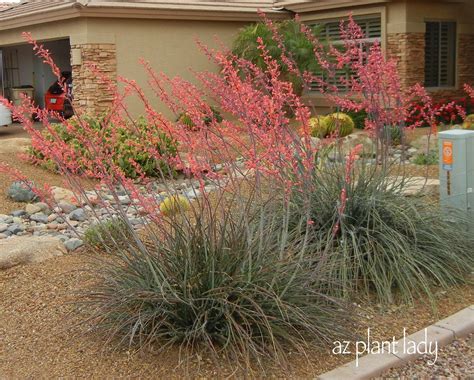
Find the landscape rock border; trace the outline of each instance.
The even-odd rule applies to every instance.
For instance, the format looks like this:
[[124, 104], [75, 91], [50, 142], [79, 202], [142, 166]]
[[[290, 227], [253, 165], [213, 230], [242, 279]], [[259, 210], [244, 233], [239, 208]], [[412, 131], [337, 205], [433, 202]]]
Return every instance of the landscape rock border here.
[[[389, 369], [402, 366], [418, 358], [422, 355], [418, 353], [412, 354], [402, 354], [396, 355], [388, 352], [381, 354], [369, 354], [359, 359], [358, 367], [355, 360], [319, 376], [317, 378], [321, 380], [338, 380], [342, 379], [367, 380], [379, 376]], [[428, 342], [437, 342], [439, 348], [443, 347], [451, 343], [456, 339], [462, 338], [474, 332], [474, 304], [460, 311], [427, 327], [427, 336]], [[417, 342], [425, 340], [425, 329], [421, 330], [408, 336], [407, 339]], [[396, 344], [401, 344], [399, 339]]]

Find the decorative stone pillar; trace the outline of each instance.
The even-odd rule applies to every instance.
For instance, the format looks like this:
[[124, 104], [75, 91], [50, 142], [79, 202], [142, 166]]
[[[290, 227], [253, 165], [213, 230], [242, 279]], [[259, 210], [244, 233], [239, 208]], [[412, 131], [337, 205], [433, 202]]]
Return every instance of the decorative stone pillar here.
[[387, 36], [387, 54], [388, 56], [397, 60], [402, 88], [407, 88], [417, 83], [424, 84], [425, 58], [425, 33], [389, 33]]
[[71, 45], [72, 55], [72, 61], [73, 93], [76, 106], [79, 106], [86, 113], [92, 115], [97, 115], [106, 111], [111, 106], [113, 98], [113, 94], [106, 83], [98, 77], [88, 64], [91, 63], [97, 67], [98, 71], [116, 82], [117, 72], [116, 44], [96, 44], [88, 43], [86, 44]]

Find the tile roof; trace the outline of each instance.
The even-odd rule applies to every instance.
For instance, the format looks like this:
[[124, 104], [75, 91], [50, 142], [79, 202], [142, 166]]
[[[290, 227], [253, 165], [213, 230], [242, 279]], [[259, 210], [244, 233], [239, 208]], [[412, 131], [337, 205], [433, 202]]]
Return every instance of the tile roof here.
[[6, 20], [29, 15], [71, 8], [78, 10], [117, 9], [140, 9], [178, 11], [238, 12], [256, 12], [260, 9], [269, 12], [273, 12], [274, 0], [56, 0], [24, 0], [19, 3], [7, 4], [4, 7], [0, 5], [0, 20]]

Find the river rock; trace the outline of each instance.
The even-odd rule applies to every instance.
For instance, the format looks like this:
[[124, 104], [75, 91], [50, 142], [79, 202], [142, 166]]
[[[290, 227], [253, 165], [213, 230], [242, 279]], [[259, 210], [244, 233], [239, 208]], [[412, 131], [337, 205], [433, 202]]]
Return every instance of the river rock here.
[[24, 183], [20, 181], [17, 181], [13, 182], [9, 189], [7, 193], [10, 198], [18, 202], [29, 202], [33, 201], [37, 199], [37, 195]]
[[64, 242], [64, 244], [67, 250], [70, 251], [74, 251], [83, 245], [84, 245], [84, 242], [80, 239], [76, 238], [72, 238]]
[[42, 224], [48, 223], [48, 217], [46, 214], [42, 213], [36, 213], [32, 215], [31, 214], [30, 219], [39, 223], [44, 223]]
[[72, 211], [69, 215], [69, 219], [73, 221], [76, 221], [81, 222], [86, 220], [86, 215], [84, 209], [80, 208]]
[[62, 201], [64, 201], [71, 204], [75, 204], [77, 203], [76, 198], [73, 192], [70, 190], [64, 188], [58, 187], [52, 187], [51, 193], [55, 202], [59, 204]]

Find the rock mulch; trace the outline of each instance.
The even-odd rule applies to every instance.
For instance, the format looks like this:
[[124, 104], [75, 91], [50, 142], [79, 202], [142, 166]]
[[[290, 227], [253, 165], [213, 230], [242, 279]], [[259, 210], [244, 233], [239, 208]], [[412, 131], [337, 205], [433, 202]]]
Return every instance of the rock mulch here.
[[467, 338], [456, 340], [451, 344], [440, 349], [435, 363], [433, 365], [434, 356], [424, 356], [402, 367], [392, 369], [384, 374], [381, 378], [388, 379], [410, 379], [414, 378], [433, 379], [441, 378], [460, 379], [474, 379], [474, 334], [470, 334]]
[[[204, 358], [199, 362], [195, 357], [188, 368], [181, 360], [177, 349], [163, 354], [149, 351], [135, 353], [125, 345], [121, 348], [115, 345], [116, 341], [109, 343], [105, 337], [93, 329], [93, 324], [87, 320], [88, 313], [84, 307], [77, 307], [77, 294], [86, 291], [91, 285], [90, 274], [97, 262], [92, 260], [96, 255], [80, 254], [64, 255], [44, 262], [40, 265], [19, 266], [0, 272], [0, 287], [3, 291], [0, 300], [0, 379], [50, 378], [208, 378], [237, 377], [231, 368], [217, 375], [214, 366]], [[412, 333], [473, 303], [474, 295], [471, 288], [466, 287], [458, 289], [451, 289], [439, 296], [439, 315], [434, 316], [424, 300], [417, 301], [414, 307], [401, 307], [388, 310], [360, 305], [360, 329], [355, 332], [364, 337], [369, 326], [373, 329], [375, 339], [387, 338], [400, 334], [405, 326]], [[268, 373], [252, 376], [256, 378], [314, 378], [318, 375], [352, 360], [352, 356], [331, 354], [332, 344], [327, 347], [317, 347], [307, 355], [310, 363], [296, 354], [287, 373], [279, 368], [268, 368]], [[239, 377], [253, 377], [245, 373]]]
[[[17, 237], [32, 236], [38, 237], [43, 236], [53, 237], [62, 242], [68, 251], [73, 251], [84, 245], [82, 238], [87, 229], [97, 223], [106, 221], [117, 217], [118, 211], [117, 203], [119, 202], [128, 219], [135, 229], [139, 229], [148, 221], [146, 211], [131, 198], [123, 188], [117, 188], [117, 200], [107, 188], [103, 187], [98, 191], [86, 191], [85, 195], [90, 201], [80, 204], [70, 190], [58, 187], [52, 187], [52, 196], [56, 206], [52, 208], [43, 202], [28, 203], [24, 208], [12, 211], [9, 215], [0, 214], [0, 241]], [[149, 184], [141, 189], [153, 203], [160, 204], [169, 194], [170, 186], [173, 192], [182, 195], [191, 200], [199, 196], [198, 182], [190, 180], [183, 180], [182, 182], [168, 186], [158, 183]], [[23, 186], [15, 182], [9, 187], [9, 196], [24, 199], [34, 199]], [[212, 191], [216, 187], [209, 183], [203, 191]]]

